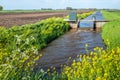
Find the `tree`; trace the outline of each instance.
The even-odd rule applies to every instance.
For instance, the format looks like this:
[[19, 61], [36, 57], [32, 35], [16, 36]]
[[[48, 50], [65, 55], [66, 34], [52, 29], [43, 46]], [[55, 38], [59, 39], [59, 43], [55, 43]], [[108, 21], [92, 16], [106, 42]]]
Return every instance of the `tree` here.
[[4, 7], [0, 6], [0, 11], [4, 9], [2, 8]]
[[66, 10], [72, 10], [72, 7], [66, 7]]

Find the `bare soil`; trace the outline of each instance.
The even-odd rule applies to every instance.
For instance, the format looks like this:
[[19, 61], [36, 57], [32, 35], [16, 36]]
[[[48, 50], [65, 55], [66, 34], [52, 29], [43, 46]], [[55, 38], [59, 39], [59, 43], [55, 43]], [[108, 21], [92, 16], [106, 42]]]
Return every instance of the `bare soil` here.
[[[27, 12], [13, 13], [0, 13], [0, 26], [2, 26], [8, 28], [12, 27], [13, 26], [18, 26], [26, 24], [30, 24], [35, 23], [44, 19], [52, 17], [66, 17], [64, 16], [68, 15], [69, 11], [67, 12], [68, 11], [64, 12]], [[83, 11], [85, 10], [81, 11], [76, 12], [78, 13], [89, 12], [89, 10]]]
[[0, 14], [0, 26], [3, 26], [8, 28], [14, 26], [20, 26], [21, 25], [34, 23], [47, 18], [55, 16], [53, 17], [64, 17], [65, 13], [63, 12], [33, 12], [31, 13], [14, 13]]

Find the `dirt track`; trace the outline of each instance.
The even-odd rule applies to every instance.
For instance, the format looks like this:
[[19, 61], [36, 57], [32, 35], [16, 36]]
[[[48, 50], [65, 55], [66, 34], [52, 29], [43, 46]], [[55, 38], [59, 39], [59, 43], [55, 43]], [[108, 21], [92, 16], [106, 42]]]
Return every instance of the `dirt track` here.
[[44, 19], [55, 16], [58, 17], [62, 17], [66, 14], [62, 12], [34, 12], [32, 13], [16, 13], [10, 14], [12, 13], [8, 14], [10, 13], [4, 14], [0, 14], [0, 26], [10, 27], [18, 25], [28, 24], [37, 22]]

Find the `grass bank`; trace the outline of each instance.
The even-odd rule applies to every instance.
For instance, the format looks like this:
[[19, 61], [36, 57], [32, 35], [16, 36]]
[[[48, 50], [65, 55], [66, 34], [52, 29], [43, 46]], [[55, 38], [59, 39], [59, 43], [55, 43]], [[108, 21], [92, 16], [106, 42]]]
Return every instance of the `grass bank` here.
[[11, 13], [26, 13], [39, 12], [63, 12], [67, 10], [41, 10], [37, 9], [39, 10], [4, 10], [0, 11], [0, 15], [2, 12], [2, 14]]
[[[105, 19], [109, 20], [111, 21], [107, 23], [103, 26], [102, 31], [102, 37], [107, 45], [108, 43], [111, 48], [113, 48], [120, 47], [120, 34], [119, 36], [120, 28], [120, 12], [119, 11], [117, 12], [110, 12], [105, 11], [101, 12], [103, 13]], [[109, 40], [109, 44], [108, 42]]]

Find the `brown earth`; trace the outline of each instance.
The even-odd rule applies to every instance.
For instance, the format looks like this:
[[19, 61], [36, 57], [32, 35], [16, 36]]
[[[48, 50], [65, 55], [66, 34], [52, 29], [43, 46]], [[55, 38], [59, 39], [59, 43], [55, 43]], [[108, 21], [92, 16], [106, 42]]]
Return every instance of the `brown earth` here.
[[58, 17], [64, 17], [65, 13], [63, 12], [34, 12], [30, 13], [14, 13], [0, 14], [0, 26], [4, 26], [8, 28], [13, 26], [17, 26], [21, 25], [34, 23], [39, 21], [50, 17], [55, 17], [53, 16]]
[[[41, 20], [52, 17], [64, 17], [69, 13], [67, 12], [21, 12], [19, 13], [0, 13], [0, 26], [3, 26], [8, 28], [14, 26], [18, 26], [22, 25], [27, 24], [35, 23]], [[80, 11], [77, 13], [90, 12], [88, 11]]]

